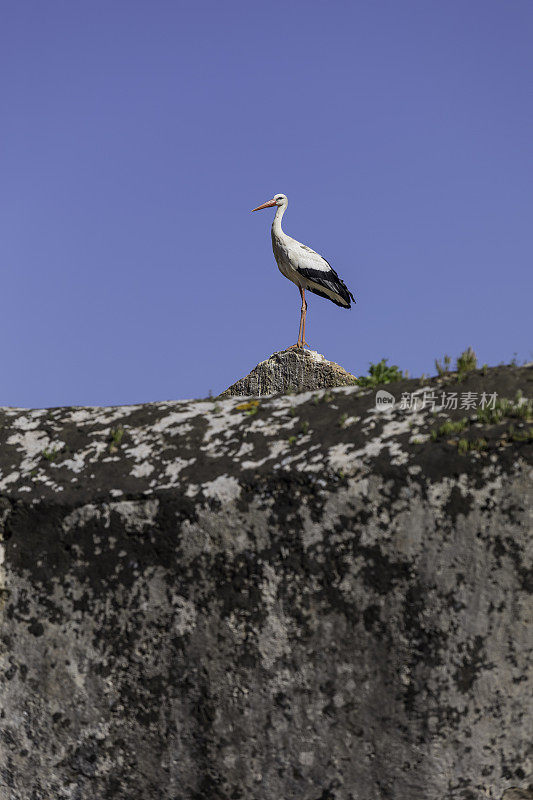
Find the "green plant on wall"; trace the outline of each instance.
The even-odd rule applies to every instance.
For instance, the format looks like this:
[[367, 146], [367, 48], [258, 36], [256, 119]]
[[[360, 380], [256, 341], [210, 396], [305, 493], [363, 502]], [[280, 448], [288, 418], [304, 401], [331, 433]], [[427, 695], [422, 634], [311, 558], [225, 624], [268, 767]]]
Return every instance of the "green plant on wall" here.
[[397, 365], [387, 365], [387, 359], [383, 358], [377, 363], [371, 363], [369, 367], [369, 376], [362, 376], [358, 378], [358, 385], [366, 387], [372, 387], [381, 384], [386, 384], [398, 381], [403, 379], [408, 376], [403, 373]]

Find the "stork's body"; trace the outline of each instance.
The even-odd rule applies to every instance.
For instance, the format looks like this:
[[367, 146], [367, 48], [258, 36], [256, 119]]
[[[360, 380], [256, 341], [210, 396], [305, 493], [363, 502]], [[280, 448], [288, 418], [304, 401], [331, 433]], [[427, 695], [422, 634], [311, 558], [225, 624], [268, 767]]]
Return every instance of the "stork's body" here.
[[274, 255], [280, 272], [299, 287], [302, 302], [299, 331], [297, 344], [292, 346], [299, 349], [305, 345], [305, 324], [307, 305], [305, 298], [306, 290], [330, 300], [340, 307], [349, 309], [351, 305], [351, 300], [355, 302], [354, 297], [329, 263], [315, 251], [284, 233], [281, 226], [281, 221], [288, 204], [287, 196], [279, 193], [270, 201], [258, 207], [254, 211], [273, 206], [277, 206], [276, 212], [272, 226], [272, 243]]

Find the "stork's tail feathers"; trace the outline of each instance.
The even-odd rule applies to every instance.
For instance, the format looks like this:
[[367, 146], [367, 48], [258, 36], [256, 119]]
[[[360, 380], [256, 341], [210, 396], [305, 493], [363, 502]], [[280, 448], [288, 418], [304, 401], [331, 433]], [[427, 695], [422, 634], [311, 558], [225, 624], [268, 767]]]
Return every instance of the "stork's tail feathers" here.
[[337, 297], [323, 291], [314, 285], [308, 285], [307, 290], [317, 295], [329, 300], [338, 306], [345, 309], [351, 309], [351, 304], [350, 299], [354, 304], [356, 303], [355, 299], [349, 290], [343, 285], [345, 291], [341, 291], [336, 287], [335, 293]]
[[354, 297], [348, 289], [342, 280], [339, 277], [338, 282], [337, 293], [341, 299], [342, 302], [338, 302], [330, 297], [331, 300], [341, 307], [348, 309], [351, 308], [351, 301], [355, 304], [356, 302]]
[[336, 303], [342, 307], [349, 309], [351, 306], [350, 299], [354, 304], [356, 303], [355, 299], [353, 295], [347, 287], [343, 280], [333, 271], [335, 276], [336, 290], [337, 293], [343, 302], [344, 303]]

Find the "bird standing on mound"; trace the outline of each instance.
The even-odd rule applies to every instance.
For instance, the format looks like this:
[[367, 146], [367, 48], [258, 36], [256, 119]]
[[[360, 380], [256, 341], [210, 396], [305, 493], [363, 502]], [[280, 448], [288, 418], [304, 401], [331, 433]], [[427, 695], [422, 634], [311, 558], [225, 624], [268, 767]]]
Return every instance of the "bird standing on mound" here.
[[281, 226], [281, 221], [288, 204], [288, 198], [283, 194], [276, 194], [273, 199], [252, 210], [256, 211], [277, 205], [277, 209], [272, 226], [272, 242], [274, 255], [279, 269], [282, 274], [298, 286], [302, 302], [298, 341], [292, 348], [302, 348], [307, 344], [305, 340], [305, 325], [307, 305], [305, 298], [305, 290], [326, 298], [341, 307], [349, 309], [351, 306], [350, 299], [355, 303], [355, 299], [344, 283], [326, 260], [313, 250], [284, 233]]

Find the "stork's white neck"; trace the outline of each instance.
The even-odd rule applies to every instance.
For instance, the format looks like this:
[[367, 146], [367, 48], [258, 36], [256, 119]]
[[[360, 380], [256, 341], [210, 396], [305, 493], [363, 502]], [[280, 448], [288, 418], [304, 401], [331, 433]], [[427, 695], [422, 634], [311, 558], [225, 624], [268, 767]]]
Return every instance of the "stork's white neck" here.
[[281, 221], [287, 207], [288, 203], [284, 203], [283, 205], [278, 206], [273, 222], [272, 226], [272, 230], [273, 234], [279, 235], [283, 234], [281, 225]]

